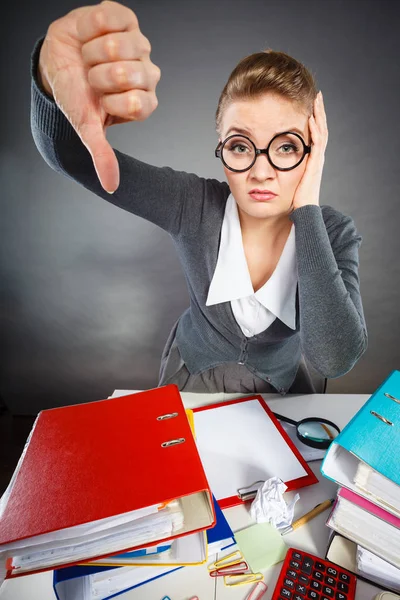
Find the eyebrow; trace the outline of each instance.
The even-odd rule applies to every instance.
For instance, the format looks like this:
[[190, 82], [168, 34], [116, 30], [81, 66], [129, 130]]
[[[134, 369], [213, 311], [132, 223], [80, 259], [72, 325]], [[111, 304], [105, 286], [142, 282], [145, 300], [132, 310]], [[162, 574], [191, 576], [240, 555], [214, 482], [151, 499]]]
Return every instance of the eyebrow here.
[[[236, 126], [232, 126], [225, 135], [228, 136], [230, 132], [234, 131], [242, 134], [250, 136], [254, 134], [250, 130]], [[303, 137], [304, 137], [304, 132], [299, 129], [296, 127], [291, 127], [284, 131], [292, 131], [298, 133]], [[272, 137], [280, 133], [283, 133], [283, 131], [279, 132], [275, 132]]]

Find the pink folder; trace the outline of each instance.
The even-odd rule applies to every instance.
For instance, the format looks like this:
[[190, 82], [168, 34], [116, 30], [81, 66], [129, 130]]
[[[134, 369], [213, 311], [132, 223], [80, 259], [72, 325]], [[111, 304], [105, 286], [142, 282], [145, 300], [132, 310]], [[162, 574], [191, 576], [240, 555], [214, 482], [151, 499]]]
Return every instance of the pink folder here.
[[338, 492], [338, 496], [343, 498], [349, 501], [358, 506], [364, 510], [370, 513], [395, 527], [400, 529], [400, 518], [399, 518], [383, 509], [372, 502], [360, 496], [354, 492], [346, 488], [340, 488]]

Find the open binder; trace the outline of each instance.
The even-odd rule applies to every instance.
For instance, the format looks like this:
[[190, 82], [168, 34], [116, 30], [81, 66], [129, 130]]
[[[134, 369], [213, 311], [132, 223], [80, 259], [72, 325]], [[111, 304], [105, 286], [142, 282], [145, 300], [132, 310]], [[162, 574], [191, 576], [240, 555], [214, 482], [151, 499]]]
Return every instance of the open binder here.
[[204, 530], [214, 525], [215, 517], [211, 493], [177, 386], [170, 385], [122, 397], [46, 410], [39, 413], [11, 481], [0, 503], [0, 564], [5, 565], [7, 578], [69, 565], [147, 546]]
[[150, 552], [146, 555], [138, 557], [128, 553], [119, 554], [86, 563], [81, 563], [90, 566], [159, 566], [190, 566], [202, 564], [219, 551], [235, 544], [234, 534], [215, 498], [213, 496], [213, 504], [216, 517], [216, 523], [213, 527], [204, 531], [180, 537], [172, 541], [169, 550], [161, 552]]
[[400, 389], [400, 371], [395, 369], [367, 401], [330, 445], [321, 467], [322, 474], [340, 485], [353, 491], [396, 516], [400, 517]]

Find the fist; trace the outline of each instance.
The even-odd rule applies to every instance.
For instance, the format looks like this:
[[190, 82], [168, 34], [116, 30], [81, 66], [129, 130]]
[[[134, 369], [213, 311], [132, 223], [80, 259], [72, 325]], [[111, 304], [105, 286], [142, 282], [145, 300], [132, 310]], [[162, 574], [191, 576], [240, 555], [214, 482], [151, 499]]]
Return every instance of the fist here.
[[149, 40], [140, 31], [137, 17], [132, 10], [116, 2], [107, 0], [96, 5], [78, 8], [52, 23], [49, 27], [41, 49], [39, 60], [39, 76], [48, 95], [52, 96], [69, 121], [91, 154], [97, 174], [104, 189], [112, 193], [119, 186], [119, 167], [115, 154], [106, 139], [105, 131], [108, 126], [137, 120], [144, 121], [156, 108], [158, 103], [155, 90], [160, 78], [160, 70], [150, 59], [151, 46]]

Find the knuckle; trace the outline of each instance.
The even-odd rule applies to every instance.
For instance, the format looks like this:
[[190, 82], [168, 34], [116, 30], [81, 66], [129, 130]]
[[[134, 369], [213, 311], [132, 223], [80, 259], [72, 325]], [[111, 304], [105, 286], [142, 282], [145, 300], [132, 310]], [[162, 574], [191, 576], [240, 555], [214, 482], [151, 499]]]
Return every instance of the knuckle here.
[[128, 8], [129, 15], [132, 25], [134, 28], [138, 28], [139, 24], [138, 19], [136, 15], [132, 9]]
[[48, 27], [47, 31], [47, 35], [55, 35], [60, 27], [60, 19], [57, 19], [51, 23]]
[[150, 41], [144, 36], [142, 36], [140, 41], [139, 44], [139, 48], [141, 53], [146, 54], [150, 54], [152, 49], [151, 46]]
[[153, 94], [151, 99], [152, 101], [152, 110], [154, 111], [158, 106], [158, 99], [156, 95], [154, 94]]
[[104, 27], [106, 21], [105, 8], [103, 5], [108, 3], [105, 2], [100, 4], [92, 9], [90, 16], [95, 27], [100, 29]]
[[106, 36], [105, 35], [104, 44], [104, 49], [107, 59], [114, 60], [118, 55], [119, 48], [119, 44], [118, 40], [115, 36], [110, 35]]
[[130, 93], [128, 96], [128, 114], [133, 118], [137, 117], [139, 114], [142, 108], [142, 104], [140, 99], [136, 93]]
[[161, 69], [156, 65], [154, 65], [154, 69], [153, 70], [154, 74], [154, 78], [157, 83], [160, 81], [161, 75]]
[[120, 85], [124, 83], [126, 83], [127, 77], [126, 68], [121, 65], [116, 65], [111, 67], [111, 78], [115, 83]]
[[126, 86], [129, 82], [129, 74], [127, 69], [124, 65], [118, 64], [110, 68], [112, 73], [111, 77], [112, 81], [113, 81], [120, 87], [126, 87]]

